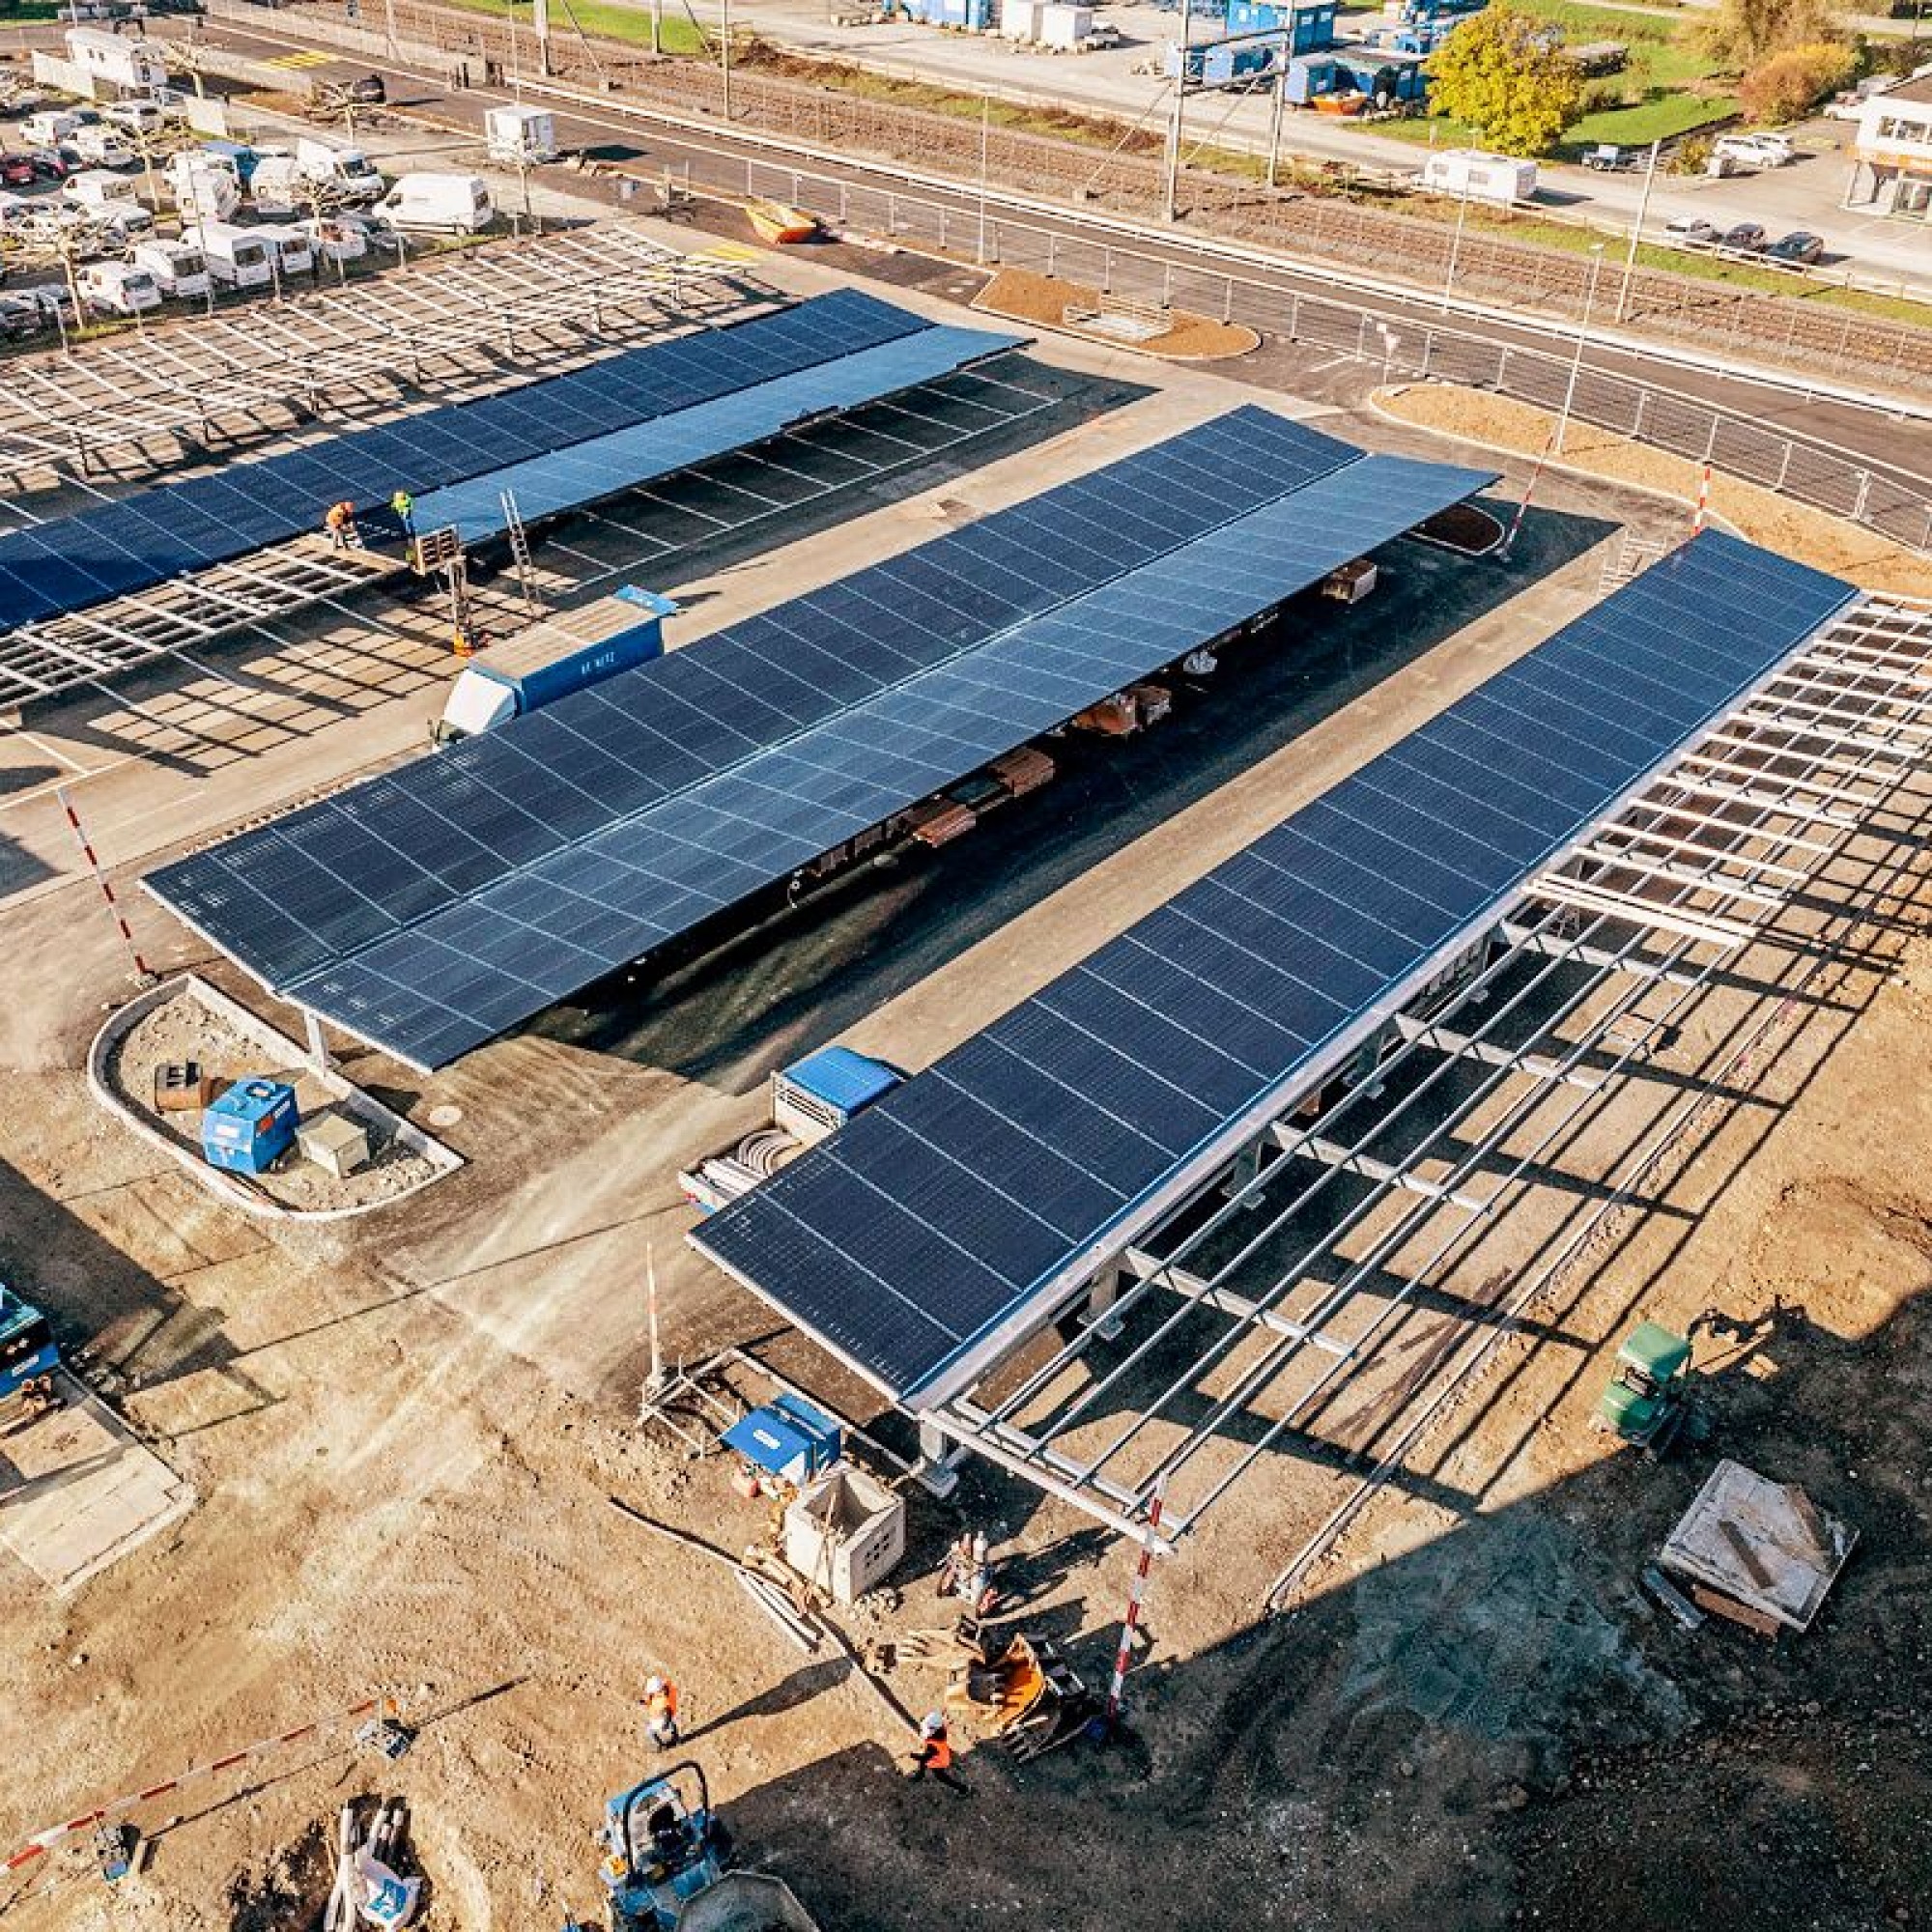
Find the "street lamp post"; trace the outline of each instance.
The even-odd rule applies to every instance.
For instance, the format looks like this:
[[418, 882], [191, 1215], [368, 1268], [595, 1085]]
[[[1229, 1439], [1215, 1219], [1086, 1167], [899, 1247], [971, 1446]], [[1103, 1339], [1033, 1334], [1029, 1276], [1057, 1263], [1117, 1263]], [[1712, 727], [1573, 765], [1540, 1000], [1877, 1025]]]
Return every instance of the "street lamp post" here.
[[1651, 146], [1639, 205], [1632, 229], [1619, 290], [1614, 319], [1619, 325], [1625, 320], [1638, 247], [1645, 223], [1660, 156], [1661, 140], [1654, 140]]
[[1178, 219], [1179, 182], [1182, 145], [1183, 108], [1188, 77], [1191, 14], [1191, 0], [1181, 0], [1179, 50], [1166, 160], [1165, 217], [1170, 225]]
[[733, 120], [731, 87], [731, 31], [729, 0], [722, 0], [722, 62], [724, 117], [728, 124]]
[[1459, 263], [1469, 200], [1467, 185], [1465, 182], [1459, 208], [1441, 299], [1439, 305], [1441, 312], [1447, 313]]
[[1575, 354], [1570, 370], [1563, 402], [1552, 443], [1552, 455], [1563, 454], [1565, 439], [1577, 390], [1599, 277], [1604, 258], [1605, 244], [1601, 242], [1591, 245], [1592, 262], [1581, 320], [1579, 324]]

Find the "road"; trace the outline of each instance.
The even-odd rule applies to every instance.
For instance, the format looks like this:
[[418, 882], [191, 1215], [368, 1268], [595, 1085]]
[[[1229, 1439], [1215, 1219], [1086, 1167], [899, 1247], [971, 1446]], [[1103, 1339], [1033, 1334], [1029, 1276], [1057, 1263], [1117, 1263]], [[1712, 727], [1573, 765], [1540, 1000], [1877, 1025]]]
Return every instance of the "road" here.
[[[1821, 456], [1850, 456], [1906, 493], [1932, 497], [1932, 423], [1897, 421], [1861, 409], [1807, 397], [1792, 388], [1670, 366], [1593, 342], [1585, 351], [1583, 366], [1725, 410], [1745, 421], [1772, 427]], [[608, 108], [572, 110], [559, 115], [559, 139], [566, 145], [616, 148], [628, 156], [627, 165], [646, 177], [661, 177], [665, 168], [689, 169], [694, 184], [743, 190], [745, 161], [768, 156], [773, 143], [707, 128], [701, 136], [667, 128], [661, 122], [613, 102]], [[434, 76], [391, 71], [391, 81], [408, 81], [391, 95], [412, 114], [448, 127], [480, 130], [486, 109], [511, 98], [509, 91], [478, 87], [452, 92]], [[275, 15], [258, 25], [209, 24], [207, 38], [263, 59], [300, 44], [298, 34]], [[1333, 298], [1339, 293], [1321, 278], [1257, 257], [1243, 272], [1258, 300], [1301, 295]], [[1431, 294], [1406, 299], [1349, 294], [1350, 304], [1400, 332], [1424, 324], [1440, 331], [1445, 324]], [[1480, 344], [1513, 343], [1529, 352], [1550, 353], [1544, 333], [1487, 323], [1464, 333]], [[865, 188], [889, 182], [907, 192], [890, 168], [853, 161], [812, 170]], [[979, 202], [970, 184], [954, 191], [918, 196], [930, 207], [945, 207], [964, 234], [977, 217]], [[1185, 267], [1191, 261], [1186, 246], [1150, 231], [1136, 251]], [[1077, 242], [1085, 232], [1077, 213], [1042, 215], [1035, 224]], [[1267, 323], [1270, 316], [1248, 314], [1240, 318]]]

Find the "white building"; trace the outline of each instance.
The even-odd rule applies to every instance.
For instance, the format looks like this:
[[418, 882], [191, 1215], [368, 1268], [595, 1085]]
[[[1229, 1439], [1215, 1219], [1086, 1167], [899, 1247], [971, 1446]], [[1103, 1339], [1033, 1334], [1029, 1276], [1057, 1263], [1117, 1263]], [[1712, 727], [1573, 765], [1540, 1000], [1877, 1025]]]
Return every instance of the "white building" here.
[[1932, 72], [1923, 72], [1866, 101], [1861, 110], [1855, 140], [1855, 163], [1844, 206], [1922, 220], [1932, 220]]

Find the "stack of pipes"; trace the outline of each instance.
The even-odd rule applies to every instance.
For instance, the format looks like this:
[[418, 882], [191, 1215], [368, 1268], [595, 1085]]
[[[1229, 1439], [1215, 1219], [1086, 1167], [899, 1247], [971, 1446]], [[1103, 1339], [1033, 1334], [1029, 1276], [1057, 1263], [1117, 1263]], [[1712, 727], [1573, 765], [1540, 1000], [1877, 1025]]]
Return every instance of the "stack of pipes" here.
[[354, 1802], [343, 1806], [338, 1825], [338, 1855], [335, 1879], [323, 1922], [323, 1932], [355, 1932], [363, 1923], [393, 1932], [412, 1921], [420, 1901], [421, 1878], [401, 1878], [389, 1862], [399, 1855], [407, 1825], [405, 1801], [399, 1799], [378, 1801], [365, 1829]]

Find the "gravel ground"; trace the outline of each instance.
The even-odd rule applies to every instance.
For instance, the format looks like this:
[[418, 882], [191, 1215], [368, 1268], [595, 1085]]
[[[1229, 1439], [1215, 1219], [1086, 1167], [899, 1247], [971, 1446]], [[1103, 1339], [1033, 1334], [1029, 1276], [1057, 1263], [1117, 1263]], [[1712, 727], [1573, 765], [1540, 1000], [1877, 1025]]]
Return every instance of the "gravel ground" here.
[[[208, 1073], [228, 1081], [264, 1074], [294, 1084], [303, 1119], [339, 1101], [298, 1065], [279, 1068], [264, 1065], [264, 1051], [189, 992], [183, 991], [147, 1013], [115, 1047], [106, 1063], [108, 1083], [129, 1110], [180, 1147], [200, 1154], [200, 1111], [160, 1115], [152, 1105], [156, 1070], [164, 1064], [195, 1061]], [[386, 1133], [372, 1118], [356, 1116], [369, 1132], [371, 1159], [363, 1169], [342, 1179], [294, 1153], [253, 1182], [269, 1199], [297, 1212], [315, 1212], [372, 1206], [400, 1196], [437, 1177], [438, 1167]]]

